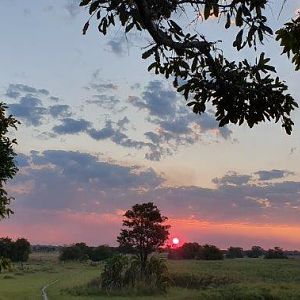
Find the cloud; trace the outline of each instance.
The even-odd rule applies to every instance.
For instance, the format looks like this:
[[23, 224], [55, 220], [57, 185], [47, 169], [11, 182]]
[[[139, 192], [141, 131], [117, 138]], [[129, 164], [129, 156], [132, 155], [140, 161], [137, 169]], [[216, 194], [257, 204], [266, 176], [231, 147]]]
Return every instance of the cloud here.
[[126, 134], [122, 132], [125, 128], [123, 127], [130, 122], [129, 121], [127, 117], [124, 117], [124, 118], [115, 123], [111, 121], [106, 121], [105, 125], [102, 129], [98, 130], [94, 128], [91, 128], [87, 130], [87, 132], [91, 138], [95, 139], [96, 140], [102, 140], [109, 139], [116, 144], [124, 147], [131, 148], [141, 149], [141, 148], [149, 146], [149, 143], [143, 142], [144, 141], [139, 141], [129, 138]]
[[116, 55], [120, 56], [120, 55], [124, 54], [125, 51], [124, 46], [125, 39], [122, 38], [118, 40], [111, 40], [106, 44], [108, 45], [110, 50]]
[[50, 98], [49, 96], [50, 100], [55, 101], [53, 102], [58, 102], [59, 100], [59, 98], [55, 96], [50, 96]]
[[[91, 154], [71, 151], [49, 150], [42, 152], [37, 152], [33, 151], [26, 159], [28, 163], [26, 166], [26, 172], [19, 172], [15, 179], [11, 181], [10, 190], [15, 195], [21, 185], [24, 191], [26, 186], [27, 193], [21, 193], [18, 199], [18, 205], [28, 208], [50, 209], [74, 209], [79, 211], [83, 208], [82, 203], [86, 203], [86, 209], [90, 210], [94, 208], [97, 201], [119, 199], [122, 193], [126, 192], [129, 198], [131, 193], [136, 194], [138, 190], [151, 188], [155, 189], [163, 183], [164, 179], [151, 168], [144, 168], [137, 166], [123, 166], [119, 164], [105, 161], [100, 159], [96, 156]], [[103, 205], [110, 208], [112, 203], [107, 202]]]
[[[80, 233], [70, 228], [70, 236], [78, 240], [83, 240], [87, 233], [92, 233], [88, 229], [97, 226], [97, 232], [103, 230], [102, 240], [113, 242], [121, 224], [120, 212], [130, 208], [133, 204], [151, 201], [158, 205], [162, 212], [169, 217], [169, 221], [173, 226], [172, 231], [182, 234], [184, 238], [195, 240], [200, 237], [213, 243], [224, 242], [236, 238], [240, 235], [245, 238], [240, 241], [262, 241], [262, 236], [267, 236], [273, 232], [272, 241], [281, 239], [285, 241], [290, 240], [300, 245], [300, 239], [294, 236], [287, 237], [288, 228], [300, 228], [299, 214], [300, 208], [300, 181], [286, 181], [282, 178], [275, 182], [260, 181], [255, 174], [240, 174], [231, 171], [213, 181], [217, 183], [214, 188], [210, 188], [198, 186], [166, 186], [166, 181], [162, 174], [157, 173], [153, 169], [135, 165], [125, 165], [115, 162], [110, 162], [97, 155], [81, 152], [54, 150], [40, 152], [33, 151], [29, 154], [20, 154], [18, 158], [20, 170], [15, 178], [9, 182], [8, 189], [10, 194], [16, 196], [14, 206], [18, 219], [13, 216], [9, 222], [20, 222], [19, 231], [26, 223], [27, 233], [31, 234], [34, 227], [39, 223], [44, 234], [51, 231], [56, 232], [57, 215], [61, 216], [59, 223], [64, 229], [72, 224], [71, 219], [80, 223], [83, 229]], [[56, 237], [58, 242], [66, 242], [66, 237]], [[113, 231], [106, 232], [105, 227], [115, 227]], [[91, 241], [97, 237], [96, 233], [91, 236]], [[282, 230], [274, 232], [275, 228]], [[260, 233], [266, 228], [263, 235]], [[212, 231], [213, 226], [217, 227]]]
[[146, 120], [156, 126], [155, 131], [148, 131], [143, 134], [152, 144], [149, 151], [145, 156], [149, 160], [160, 160], [163, 156], [170, 155], [177, 151], [179, 146], [183, 146], [192, 145], [204, 139], [206, 134], [222, 138], [229, 140], [232, 135], [232, 131], [227, 127], [219, 128], [218, 124], [212, 112], [207, 112], [200, 115], [193, 114], [190, 109], [183, 105], [183, 98], [177, 93], [164, 85], [160, 80], [150, 81], [140, 96], [129, 96], [128, 101], [131, 105], [136, 107], [140, 110], [146, 111], [148, 116]]
[[61, 117], [66, 117], [71, 115], [70, 110], [70, 106], [68, 105], [54, 105], [49, 107], [49, 111], [50, 115], [54, 118]]
[[99, 93], [101, 93], [108, 90], [111, 91], [111, 90], [114, 91], [118, 89], [118, 85], [111, 83], [91, 83], [89, 87], [87, 87], [87, 89], [91, 89], [97, 91]]
[[37, 126], [41, 125], [43, 119], [47, 112], [47, 109], [42, 106], [42, 104], [41, 100], [29, 94], [20, 99], [19, 103], [10, 104], [9, 106], [9, 110], [11, 114], [15, 116], [17, 118], [24, 120], [27, 125]]
[[77, 119], [69, 118], [65, 118], [61, 120], [62, 123], [53, 127], [53, 131], [57, 134], [77, 134], [83, 132], [85, 132], [91, 125], [91, 123], [83, 119], [75, 120]]
[[216, 178], [212, 179], [212, 182], [218, 185], [234, 185], [239, 186], [244, 184], [248, 184], [252, 177], [251, 175], [241, 175], [231, 171], [224, 176], [220, 178]]
[[89, 104], [93, 104], [105, 109], [112, 110], [116, 109], [117, 105], [121, 102], [120, 101], [116, 96], [107, 95], [103, 94], [98, 94], [100, 95], [93, 95], [92, 98], [94, 99], [87, 100], [86, 103]]
[[[30, 126], [34, 126], [36, 127], [42, 125], [44, 120], [48, 120], [47, 117], [51, 117], [55, 119], [62, 117], [69, 117], [72, 115], [71, 110], [69, 105], [63, 104], [58, 104], [47, 106], [47, 102], [51, 101], [58, 102], [60, 98], [50, 95], [49, 91], [45, 89], [40, 89], [30, 86], [18, 83], [16, 84], [9, 84], [8, 89], [7, 87], [6, 95], [15, 101], [15, 102], [8, 105], [10, 113], [18, 119], [25, 121], [25, 125]], [[48, 133], [49, 136], [52, 133]]]
[[19, 84], [9, 84], [9, 86], [7, 90], [5, 95], [8, 97], [15, 99], [19, 97], [23, 93], [35, 95], [42, 95], [46, 96], [49, 95], [49, 91], [45, 89], [37, 89], [31, 86], [26, 85], [17, 83]]
[[[35, 158], [34, 162], [41, 165], [52, 164], [60, 174], [70, 179], [74, 183], [88, 183], [86, 184], [95, 183], [98, 187], [107, 188], [132, 188], [149, 187], [147, 186], [155, 187], [164, 181], [151, 169], [145, 170], [135, 166], [129, 167], [103, 161], [99, 160], [96, 156], [86, 153], [67, 151], [49, 150], [39, 154], [35, 154]], [[36, 159], [38, 156], [39, 160]]]
[[[115, 122], [108, 120], [103, 128], [97, 129], [92, 127], [87, 130], [88, 135], [94, 139], [99, 140], [109, 139], [116, 144], [125, 147], [145, 150], [145, 159], [156, 161], [160, 160], [165, 156], [171, 155], [178, 150], [178, 146], [183, 146], [192, 145], [200, 141], [206, 133], [215, 135], [216, 138], [221, 137], [225, 139], [230, 139], [232, 132], [226, 127], [220, 129], [212, 113], [208, 112], [199, 117], [191, 112], [187, 107], [182, 105], [182, 98], [174, 91], [164, 85], [161, 81], [156, 80], [148, 82], [139, 96], [131, 95], [128, 98], [128, 103], [132, 106], [146, 113], [146, 121], [156, 127], [153, 131], [144, 131], [144, 139], [138, 140], [131, 138], [126, 129], [121, 125], [120, 120]], [[103, 94], [93, 95], [93, 99], [87, 100], [86, 104], [95, 104], [103, 108], [116, 112], [116, 108], [121, 101], [115, 96]], [[102, 90], [104, 86], [115, 91], [118, 87], [110, 84], [98, 84], [93, 83], [102, 79], [99, 76], [100, 72], [98, 69], [93, 75], [93, 81], [90, 85], [90, 88], [98, 91]], [[125, 115], [126, 119], [126, 123], [129, 124], [129, 120]]]
[[130, 122], [127, 116], [123, 117], [125, 118], [119, 120], [117, 123], [117, 124], [119, 127], [120, 128], [124, 129], [126, 125], [130, 124]]
[[259, 176], [259, 180], [264, 181], [269, 180], [282, 178], [286, 177], [290, 175], [295, 175], [295, 173], [290, 171], [284, 170], [278, 170], [274, 169], [269, 171], [265, 170], [261, 170], [256, 172], [255, 174]]
[[149, 113], [150, 116], [156, 116], [162, 119], [165, 119], [170, 116], [174, 117], [176, 110], [176, 93], [172, 91], [165, 89], [163, 83], [157, 80], [153, 80], [155, 81], [150, 81], [142, 95], [142, 98], [134, 97], [136, 98], [131, 98], [131, 104], [141, 109], [146, 109]]
[[33, 152], [29, 155], [22, 157], [26, 162], [14, 180], [10, 182], [9, 189], [10, 195], [18, 194], [16, 205], [20, 208], [67, 211], [71, 210], [75, 212], [113, 213], [117, 210], [125, 210], [136, 203], [151, 201], [157, 204], [164, 213], [172, 219], [188, 219], [198, 222], [238, 223], [251, 224], [282, 224], [300, 226], [299, 216], [300, 206], [300, 181], [283, 181], [272, 183], [250, 180], [252, 175], [229, 172], [217, 180], [216, 188], [206, 188], [199, 186], [165, 186], [165, 178], [160, 174], [149, 168], [133, 165], [124, 166], [115, 162], [108, 162], [92, 154], [72, 151], [49, 150], [42, 152]]
[[87, 131], [90, 136], [91, 137], [96, 140], [102, 140], [110, 138], [115, 135], [116, 132], [115, 129], [113, 129], [111, 121], [107, 121], [105, 127], [99, 130], [97, 130], [94, 128], [92, 128]]
[[103, 128], [99, 129], [94, 128], [90, 122], [83, 119], [78, 120], [71, 118], [65, 118], [61, 120], [62, 123], [53, 127], [53, 132], [60, 135], [86, 133], [92, 138], [99, 141], [108, 139], [117, 145], [119, 145], [127, 148], [131, 148], [140, 149], [146, 147], [156, 147], [153, 144], [142, 141], [135, 140], [128, 137], [123, 131], [126, 131], [125, 125], [129, 124], [129, 118], [125, 117], [116, 122], [112, 122], [111, 120], [106, 121]]
[[30, 157], [21, 153], [19, 153], [16, 157], [16, 164], [18, 168], [22, 168], [28, 166], [29, 166], [29, 161]]
[[81, 9], [80, 5], [79, 7], [80, 0], [67, 0], [66, 4], [64, 6], [65, 9], [71, 17], [75, 17], [80, 13]]
[[[128, 96], [128, 102], [132, 108], [138, 108], [145, 117], [146, 125], [152, 129], [145, 130], [141, 139], [136, 139], [133, 132], [135, 123], [130, 124], [128, 117], [122, 114], [127, 107], [121, 107], [121, 98], [113, 94], [118, 92], [118, 84], [104, 81], [100, 76], [100, 71], [96, 70], [92, 75], [92, 79], [87, 89], [96, 94], [92, 94], [85, 104], [96, 105], [107, 110], [112, 114], [111, 119], [106, 122], [102, 128], [97, 128], [89, 121], [82, 118], [74, 118], [69, 105], [59, 104], [47, 106], [42, 103], [42, 95], [46, 96], [46, 101], [53, 99], [57, 101], [56, 97], [51, 96], [45, 89], [38, 89], [20, 84], [10, 85], [10, 93], [14, 92], [18, 93], [17, 98], [21, 101], [12, 105], [13, 111], [17, 117], [25, 120], [27, 125], [41, 126], [43, 120], [50, 120], [46, 117], [60, 119], [60, 123], [53, 126], [52, 131], [40, 133], [39, 138], [47, 139], [58, 135], [83, 133], [96, 140], [109, 140], [115, 144], [123, 147], [142, 150], [146, 159], [154, 161], [158, 161], [167, 156], [174, 154], [179, 148], [204, 141], [214, 142], [220, 138], [230, 140], [232, 133], [228, 127], [219, 128], [211, 111], [200, 116], [193, 114], [184, 104], [181, 96], [162, 82], [157, 80], [151, 81], [141, 89], [135, 90], [140, 94]], [[25, 91], [35, 92], [35, 96], [27, 94], [23, 97], [31, 97], [35, 99], [35, 103], [24, 102], [22, 95]]]

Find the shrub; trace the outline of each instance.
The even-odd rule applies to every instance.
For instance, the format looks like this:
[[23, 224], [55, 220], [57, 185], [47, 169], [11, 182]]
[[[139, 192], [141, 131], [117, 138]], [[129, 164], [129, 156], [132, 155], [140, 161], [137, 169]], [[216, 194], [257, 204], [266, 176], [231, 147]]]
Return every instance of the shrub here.
[[210, 260], [221, 260], [225, 257], [223, 257], [223, 252], [217, 247], [213, 245], [209, 245], [207, 244], [203, 246], [202, 246], [197, 258], [197, 259]]
[[223, 253], [220, 249], [213, 245], [209, 245], [207, 244], [203, 246], [202, 246], [197, 243], [185, 243], [180, 247], [176, 249], [169, 249], [168, 254], [168, 259], [193, 259], [214, 260], [219, 260], [223, 259]]
[[65, 247], [62, 248], [60, 252], [59, 260], [63, 261], [72, 260], [83, 260], [85, 256], [84, 255], [81, 248], [74, 245], [73, 246]]
[[23, 238], [20, 238], [16, 240], [13, 245], [12, 258], [11, 256], [12, 261], [17, 262], [25, 262], [28, 260], [30, 252], [31, 252], [31, 246], [28, 240], [27, 240]]
[[96, 261], [100, 261], [105, 260], [113, 256], [115, 253], [112, 248], [107, 245], [102, 245], [97, 247], [96, 247], [91, 250], [90, 253], [90, 259], [95, 262]]
[[243, 248], [239, 247], [230, 247], [229, 249], [228, 247], [226, 254], [226, 258], [243, 258], [244, 256], [243, 252]]
[[199, 255], [199, 251], [200, 253], [202, 247], [197, 243], [186, 243], [182, 245], [182, 246], [179, 250], [180, 256], [184, 259], [194, 259]]
[[273, 248], [275, 249], [269, 249], [266, 253], [264, 257], [266, 259], [285, 259], [289, 258], [287, 257], [282, 249], [278, 247]]
[[24, 238], [20, 238], [15, 241], [7, 237], [5, 238], [0, 238], [0, 257], [6, 258], [12, 260], [10, 261], [19, 262], [24, 262], [28, 260], [30, 252], [30, 243]]
[[262, 247], [258, 246], [253, 246], [251, 249], [246, 251], [246, 255], [251, 258], [258, 258], [265, 254], [265, 251]]
[[133, 296], [144, 295], [151, 295], [165, 293], [169, 284], [169, 279], [168, 270], [164, 260], [153, 256], [149, 259], [147, 261], [145, 273], [141, 274], [141, 266], [139, 258], [134, 256], [130, 257], [122, 255], [115, 255], [107, 260], [105, 264], [104, 269], [101, 276], [93, 279], [85, 285], [64, 289], [67, 293], [78, 296], [81, 295], [95, 295], [99, 296], [110, 295]]
[[164, 260], [153, 256], [146, 263], [145, 273], [141, 273], [141, 265], [138, 257], [129, 257], [121, 255], [116, 255], [108, 260], [101, 275], [101, 286], [107, 293], [111, 293], [112, 291], [139, 287], [140, 290], [143, 286], [145, 291], [148, 289], [155, 291], [166, 292], [169, 282], [168, 270]]

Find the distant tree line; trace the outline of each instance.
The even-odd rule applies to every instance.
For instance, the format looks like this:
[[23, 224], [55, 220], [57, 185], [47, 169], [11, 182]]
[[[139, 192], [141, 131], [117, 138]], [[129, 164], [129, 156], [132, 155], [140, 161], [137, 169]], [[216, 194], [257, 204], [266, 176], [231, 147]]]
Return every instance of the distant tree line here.
[[[184, 243], [181, 247], [175, 248], [169, 248], [161, 249], [162, 252], [167, 252], [168, 256], [168, 259], [188, 259], [211, 260], [221, 260], [225, 258], [229, 259], [242, 258], [247, 257], [252, 258], [279, 259], [284, 259], [289, 257], [287, 256], [300, 256], [299, 251], [284, 251], [281, 247], [276, 247], [272, 249], [266, 250], [259, 246], [253, 246], [250, 250], [245, 250], [241, 247], [230, 247], [226, 250], [221, 250], [216, 246], [207, 244], [201, 245], [196, 242], [190, 242], [188, 243]], [[59, 259], [62, 261], [75, 260], [80, 261], [91, 260], [95, 262], [105, 260], [117, 254], [135, 254], [132, 249], [124, 247], [113, 247], [106, 245], [101, 245], [97, 247], [91, 247], [82, 242], [80, 243], [76, 243], [72, 245], [56, 248], [59, 249], [60, 254]]]
[[[222, 250], [217, 247], [213, 245], [200, 245], [195, 242], [191, 243], [185, 243], [180, 247], [174, 249], [170, 248], [168, 250], [168, 259], [191, 259], [214, 260], [220, 260], [224, 258], [232, 259], [237, 258], [241, 258], [245, 257], [254, 258], [264, 257], [266, 259], [281, 259], [288, 258], [288, 255], [291, 255], [291, 253], [284, 251], [281, 247], [276, 247], [272, 249], [266, 250], [259, 246], [254, 246], [249, 250], [245, 250], [240, 247], [230, 247], [226, 250]], [[294, 254], [295, 250], [292, 254]]]
[[24, 238], [20, 238], [14, 241], [10, 238], [6, 237], [2, 237], [1, 239], [0, 237], [0, 257], [11, 260], [11, 261], [16, 262], [25, 262], [28, 260], [30, 252], [31, 252], [31, 248], [30, 244], [28, 240]]
[[169, 249], [168, 255], [168, 259], [193, 259], [214, 260], [222, 260], [224, 256], [222, 250], [215, 246], [206, 244], [202, 246], [195, 242], [193, 243], [186, 243], [182, 245], [182, 246], [175, 249]]
[[65, 246], [60, 249], [60, 253], [59, 258], [62, 261], [75, 260], [80, 261], [89, 260], [96, 261], [94, 262], [105, 260], [112, 257], [114, 255], [118, 252], [116, 248], [108, 246], [109, 245], [101, 245], [97, 247], [91, 247], [86, 245], [86, 244], [82, 242], [80, 243], [76, 243], [72, 245], [68, 246]]
[[61, 246], [47, 245], [32, 245], [31, 248], [32, 252], [56, 252], [60, 250]]

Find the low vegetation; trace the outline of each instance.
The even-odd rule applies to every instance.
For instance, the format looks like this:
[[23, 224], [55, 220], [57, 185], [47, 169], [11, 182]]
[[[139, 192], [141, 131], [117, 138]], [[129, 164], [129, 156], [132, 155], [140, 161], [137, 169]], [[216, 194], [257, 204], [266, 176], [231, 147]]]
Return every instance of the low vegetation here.
[[[124, 290], [110, 299], [114, 300], [126, 300], [134, 298], [136, 300], [187, 300], [198, 299], [211, 300], [220, 299], [257, 300], [266, 299], [293, 300], [300, 299], [300, 259], [251, 259], [246, 257], [239, 259], [227, 259], [210, 261], [202, 260], [166, 260], [169, 272], [170, 284], [166, 293], [160, 293], [139, 289]], [[0, 275], [1, 300], [40, 299], [40, 291], [43, 286], [58, 279], [55, 284], [50, 286], [46, 291], [50, 300], [79, 300], [108, 299], [106, 292], [101, 289], [101, 274], [104, 270], [105, 263], [92, 264], [88, 261], [72, 261], [62, 262], [58, 260], [59, 253], [34, 253], [30, 254], [28, 262], [23, 263], [23, 269], [19, 263], [13, 263], [11, 272], [5, 271]]]
[[[214, 245], [193, 243], [186, 243], [179, 247], [175, 246], [163, 248], [169, 236], [169, 225], [165, 224], [167, 219], [153, 203], [144, 203], [135, 205], [124, 214], [123, 227], [118, 237], [119, 247], [115, 248], [104, 245], [93, 247], [88, 246], [83, 242], [64, 247], [52, 247], [40, 246], [31, 248], [39, 250], [33, 254], [27, 263], [31, 247], [27, 239], [19, 239], [14, 241], [9, 238], [0, 238], [0, 270], [5, 270], [0, 277], [1, 291], [0, 300], [27, 299], [39, 299], [41, 288], [46, 286], [50, 299], [74, 299], [79, 300], [114, 297], [113, 300], [131, 298], [148, 300], [155, 299], [235, 299], [239, 300], [272, 299], [300, 299], [300, 259], [288, 259], [288, 253], [277, 247], [266, 251], [258, 246], [253, 246], [249, 251], [239, 247], [231, 247], [224, 251]], [[39, 249], [48, 249], [44, 255]], [[298, 253], [294, 252], [289, 255]]]
[[97, 247], [90, 247], [88, 246], [84, 243], [77, 243], [70, 246], [66, 246], [61, 248], [60, 250], [60, 254], [59, 259], [62, 261], [70, 261], [75, 260], [81, 261], [90, 260], [96, 262], [100, 261], [105, 260], [113, 256], [116, 252], [116, 248], [111, 247], [107, 245], [101, 245]]
[[11, 261], [16, 262], [25, 262], [28, 260], [30, 252], [31, 251], [30, 244], [26, 239], [22, 238], [20, 238], [15, 241], [7, 237], [3, 238], [0, 238], [0, 272], [1, 274], [2, 270], [9, 269], [10, 269], [11, 263]]

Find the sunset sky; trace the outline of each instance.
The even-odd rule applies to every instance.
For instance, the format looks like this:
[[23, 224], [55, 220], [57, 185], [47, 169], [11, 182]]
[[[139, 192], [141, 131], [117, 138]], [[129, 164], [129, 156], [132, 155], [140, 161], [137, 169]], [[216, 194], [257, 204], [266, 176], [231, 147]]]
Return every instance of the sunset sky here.
[[[214, 244], [220, 247], [260, 245], [264, 247], [282, 246], [287, 249], [300, 249], [300, 109], [293, 113], [295, 125], [292, 135], [288, 136], [279, 124], [262, 124], [254, 128], [230, 126], [219, 129], [211, 110], [201, 116], [192, 113], [183, 99], [165, 79], [147, 71], [148, 62], [141, 59], [142, 47], [146, 46], [149, 38], [146, 34], [131, 33], [126, 38], [121, 26], [105, 37], [98, 34], [96, 20], [92, 21], [87, 35], [82, 36], [82, 28], [88, 16], [87, 10], [78, 7], [78, 0], [2, 0], [0, 6], [1, 39], [0, 54], [0, 98], [9, 105], [11, 113], [22, 122], [16, 134], [19, 172], [8, 188], [11, 195], [15, 197], [13, 204], [14, 215], [0, 223], [0, 236], [26, 237], [34, 244], [65, 244], [82, 241], [94, 246], [105, 243], [116, 245], [116, 237], [121, 227], [122, 213], [136, 203], [153, 201], [170, 220], [172, 237], [177, 236], [180, 240]], [[246, 57], [253, 62], [257, 54], [250, 50], [244, 50], [237, 54], [231, 47], [237, 28], [226, 31], [223, 23], [212, 20], [185, 29], [201, 32], [210, 40], [224, 40], [220, 45], [228, 57], [238, 59]], [[260, 49], [271, 57], [280, 77], [290, 86], [289, 91], [299, 103], [300, 87], [300, 74], [286, 57], [280, 55], [281, 49], [272, 38], [268, 38]], [[269, 8], [270, 26], [276, 29], [296, 15], [300, 0], [288, 0], [280, 16], [281, 0]]]

